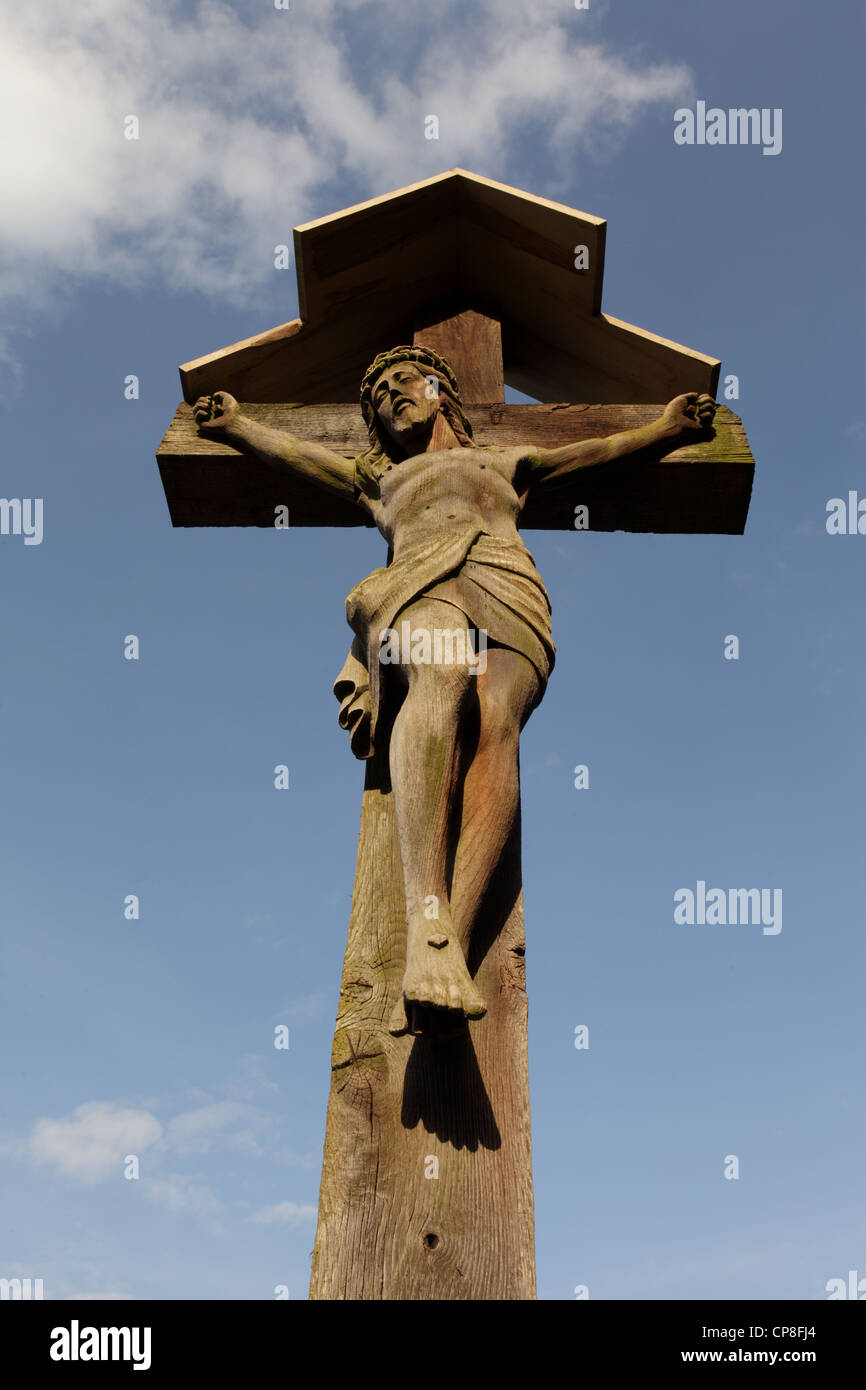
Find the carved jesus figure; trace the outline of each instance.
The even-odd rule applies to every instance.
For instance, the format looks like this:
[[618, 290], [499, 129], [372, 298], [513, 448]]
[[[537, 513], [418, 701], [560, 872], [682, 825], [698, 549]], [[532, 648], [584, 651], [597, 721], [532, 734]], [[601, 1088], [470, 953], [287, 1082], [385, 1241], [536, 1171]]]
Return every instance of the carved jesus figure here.
[[[364, 759], [375, 750], [378, 714], [387, 692], [399, 701], [388, 749], [407, 910], [407, 949], [401, 996], [389, 1025], [392, 1034], [424, 1032], [425, 1010], [447, 1011], [463, 1019], [477, 1019], [487, 1011], [466, 964], [472, 931], [519, 812], [518, 736], [542, 697], [554, 659], [548, 595], [517, 527], [531, 489], [579, 469], [600, 468], [617, 460], [657, 458], [710, 432], [716, 405], [708, 395], [682, 394], [671, 401], [657, 421], [645, 427], [549, 450], [527, 445], [482, 447], [474, 443], [452, 369], [428, 347], [398, 347], [376, 358], [362, 381], [361, 404], [370, 437], [369, 451], [354, 460], [251, 420], [226, 391], [200, 398], [192, 408], [200, 430], [356, 502], [388, 542], [388, 564], [357, 585], [347, 599], [347, 613], [356, 640], [334, 687], [354, 753]], [[461, 633], [466, 662], [427, 659], [382, 663], [384, 636], [407, 622], [412, 633]], [[485, 663], [470, 660], [480, 631], [486, 643]]]

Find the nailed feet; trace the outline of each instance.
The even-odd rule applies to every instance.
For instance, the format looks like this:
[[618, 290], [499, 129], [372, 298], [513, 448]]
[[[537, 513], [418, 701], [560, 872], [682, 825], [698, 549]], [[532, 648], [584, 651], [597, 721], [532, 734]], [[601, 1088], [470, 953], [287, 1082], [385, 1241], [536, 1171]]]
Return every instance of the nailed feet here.
[[460, 945], [444, 923], [424, 921], [410, 926], [406, 968], [400, 997], [393, 1011], [389, 1027], [393, 1035], [424, 1032], [423, 1013], [428, 1009], [449, 1012], [461, 1019], [479, 1019], [486, 1013], [486, 1006], [470, 975]]

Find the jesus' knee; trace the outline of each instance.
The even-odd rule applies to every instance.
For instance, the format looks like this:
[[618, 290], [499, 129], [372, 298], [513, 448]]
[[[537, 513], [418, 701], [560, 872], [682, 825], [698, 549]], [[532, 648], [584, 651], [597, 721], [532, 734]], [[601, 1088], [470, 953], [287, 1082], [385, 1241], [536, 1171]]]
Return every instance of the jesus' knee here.
[[476, 693], [469, 673], [463, 668], [419, 664], [410, 667], [408, 673], [408, 690], [401, 713], [409, 710], [423, 720], [431, 737], [438, 741], [441, 735], [456, 736], [470, 704], [474, 702]]
[[463, 628], [464, 618], [453, 606], [434, 599], [422, 598], [401, 611], [391, 630], [393, 640], [388, 657], [394, 664], [394, 674], [406, 693], [405, 703], [425, 710], [431, 723], [437, 725], [461, 718], [468, 705], [474, 702], [476, 694], [472, 666], [465, 662], [454, 662], [451, 648], [456, 637], [463, 636], [463, 648], [467, 641]]
[[502, 655], [510, 659], [507, 664], [503, 661], [501, 670], [493, 670], [493, 678], [485, 682], [479, 689], [479, 750], [501, 748], [517, 748], [520, 733], [537, 698], [538, 678], [531, 664], [523, 658], [510, 651]]

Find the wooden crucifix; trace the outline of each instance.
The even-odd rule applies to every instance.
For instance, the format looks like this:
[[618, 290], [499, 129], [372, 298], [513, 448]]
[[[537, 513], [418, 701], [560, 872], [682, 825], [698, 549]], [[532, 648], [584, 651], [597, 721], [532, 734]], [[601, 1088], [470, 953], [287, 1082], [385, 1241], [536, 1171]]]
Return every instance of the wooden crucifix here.
[[[739, 420], [712, 400], [720, 364], [599, 314], [604, 223], [458, 170], [297, 231], [302, 319], [182, 369], [185, 395], [158, 455], [174, 524], [276, 524], [288, 508], [290, 524], [374, 525], [388, 543], [387, 563], [356, 585], [346, 603], [355, 640], [334, 687], [354, 754], [367, 762], [357, 866], [335, 1038], [311, 1297], [331, 1299], [527, 1299], [535, 1297], [518, 759], [519, 732], [542, 698], [554, 658], [549, 598], [520, 532], [526, 528], [743, 531], [753, 465]], [[570, 370], [585, 375], [601, 400], [586, 406], [505, 406], [504, 375], [544, 395]], [[306, 404], [281, 404], [268, 398], [294, 376], [306, 335]], [[361, 407], [319, 400], [352, 363], [358, 374]], [[430, 249], [430, 225], [453, 259], [437, 258], [432, 282], [417, 247]], [[576, 234], [596, 277], [574, 291]], [[647, 393], [680, 376], [666, 404], [648, 405]], [[508, 279], [516, 249], [522, 274], [519, 290]], [[339, 360], [328, 372], [328, 343]]]

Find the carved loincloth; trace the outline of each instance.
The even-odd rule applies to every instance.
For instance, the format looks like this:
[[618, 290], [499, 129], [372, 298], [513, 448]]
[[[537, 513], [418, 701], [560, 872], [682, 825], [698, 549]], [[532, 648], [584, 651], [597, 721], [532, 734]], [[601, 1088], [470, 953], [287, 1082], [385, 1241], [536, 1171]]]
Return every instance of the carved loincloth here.
[[470, 522], [411, 548], [389, 566], [375, 570], [351, 591], [346, 602], [347, 617], [355, 636], [349, 655], [334, 684], [334, 692], [341, 705], [338, 721], [349, 732], [352, 751], [360, 760], [370, 758], [375, 750], [375, 735], [382, 697], [381, 632], [393, 628], [402, 610], [421, 595], [442, 600], [459, 609], [471, 626], [484, 631], [489, 641], [523, 654], [538, 671], [542, 694], [555, 659], [549, 598], [531, 555], [521, 542], [501, 540]]

